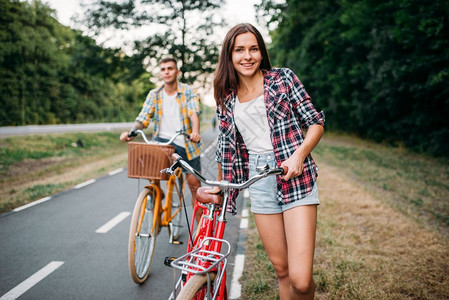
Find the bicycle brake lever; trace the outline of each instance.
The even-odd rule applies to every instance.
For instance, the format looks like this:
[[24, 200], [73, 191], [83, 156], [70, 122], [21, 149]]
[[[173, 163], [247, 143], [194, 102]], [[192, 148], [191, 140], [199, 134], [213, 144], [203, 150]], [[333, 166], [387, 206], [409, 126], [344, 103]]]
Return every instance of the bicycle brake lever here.
[[267, 172], [270, 168], [268, 164], [267, 164], [263, 166], [260, 166], [256, 167], [256, 170], [258, 174], [262, 174]]
[[172, 174], [175, 172], [170, 169], [172, 168], [164, 168], [166, 169], [163, 169], [159, 172], [161, 173], [165, 173]]

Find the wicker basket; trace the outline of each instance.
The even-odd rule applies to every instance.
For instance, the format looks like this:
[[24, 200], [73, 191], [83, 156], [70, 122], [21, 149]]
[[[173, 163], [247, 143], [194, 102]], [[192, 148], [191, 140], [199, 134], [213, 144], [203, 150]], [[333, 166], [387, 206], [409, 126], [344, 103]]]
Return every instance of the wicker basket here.
[[166, 173], [160, 173], [161, 170], [170, 166], [172, 162], [171, 156], [175, 150], [174, 146], [164, 145], [165, 146], [160, 145], [132, 142], [128, 143], [128, 177], [133, 178], [142, 178], [151, 179], [168, 180], [169, 175]]

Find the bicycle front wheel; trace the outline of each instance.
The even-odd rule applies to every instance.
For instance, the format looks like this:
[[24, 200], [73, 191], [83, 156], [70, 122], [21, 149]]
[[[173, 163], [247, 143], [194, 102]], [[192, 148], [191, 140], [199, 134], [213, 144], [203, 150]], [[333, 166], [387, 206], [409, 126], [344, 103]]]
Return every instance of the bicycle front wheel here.
[[[181, 169], [177, 169], [174, 175], [170, 176], [170, 177], [167, 183], [167, 197], [170, 197], [171, 203], [171, 214], [176, 214], [171, 221], [172, 225], [172, 236], [174, 240], [178, 239], [181, 231], [182, 223], [182, 218], [183, 214], [181, 197], [185, 187], [185, 182], [183, 181]], [[176, 181], [179, 180], [179, 182]]]
[[[195, 299], [193, 300], [205, 299], [207, 290], [207, 277], [206, 273], [201, 275], [195, 275], [190, 278], [185, 285], [178, 296], [177, 296], [176, 300], [188, 300]], [[216, 278], [216, 273], [210, 273], [210, 280], [212, 281]]]
[[134, 282], [140, 284], [147, 280], [153, 260], [159, 226], [158, 222], [157, 213], [154, 208], [156, 193], [153, 187], [146, 187], [140, 194], [137, 200], [133, 211], [129, 235], [128, 252], [128, 261], [130, 270], [130, 274]]

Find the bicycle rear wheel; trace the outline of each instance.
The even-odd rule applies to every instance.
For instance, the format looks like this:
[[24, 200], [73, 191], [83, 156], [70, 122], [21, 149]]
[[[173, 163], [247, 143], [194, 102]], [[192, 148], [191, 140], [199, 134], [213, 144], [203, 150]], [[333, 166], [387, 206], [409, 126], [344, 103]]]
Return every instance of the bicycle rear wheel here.
[[128, 250], [128, 259], [130, 274], [134, 282], [140, 284], [147, 280], [152, 263], [156, 244], [156, 240], [159, 228], [158, 220], [157, 216], [158, 212], [154, 208], [156, 193], [153, 187], [146, 187], [140, 194], [137, 200], [133, 211], [129, 235]]

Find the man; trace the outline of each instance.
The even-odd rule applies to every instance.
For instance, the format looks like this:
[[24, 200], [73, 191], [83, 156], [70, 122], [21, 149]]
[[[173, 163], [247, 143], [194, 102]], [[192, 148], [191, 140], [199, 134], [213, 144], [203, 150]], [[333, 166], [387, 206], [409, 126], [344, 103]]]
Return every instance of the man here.
[[[199, 118], [200, 110], [199, 96], [191, 86], [182, 83], [178, 81], [178, 77], [181, 73], [174, 58], [165, 58], [160, 61], [160, 75], [164, 85], [150, 91], [146, 98], [141, 111], [137, 117], [131, 131], [146, 128], [152, 118], [154, 121], [154, 139], [158, 141], [165, 142], [174, 136], [178, 130], [182, 130], [190, 135], [190, 139], [187, 139], [183, 136], [178, 136], [173, 145], [176, 149], [176, 152], [195, 169], [201, 172], [200, 151], [201, 145], [200, 138], [200, 122]], [[191, 174], [186, 174], [187, 182], [191, 191], [193, 200], [197, 190], [201, 184], [199, 180]], [[130, 141], [134, 137], [128, 137], [129, 132], [123, 132], [119, 138], [123, 141]]]

